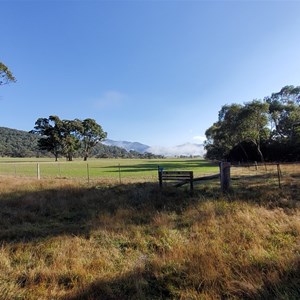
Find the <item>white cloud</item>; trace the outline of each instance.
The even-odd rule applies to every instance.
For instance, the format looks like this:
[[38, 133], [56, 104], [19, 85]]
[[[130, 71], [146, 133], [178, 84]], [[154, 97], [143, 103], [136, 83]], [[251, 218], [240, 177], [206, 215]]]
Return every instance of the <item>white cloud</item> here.
[[112, 91], [107, 91], [102, 94], [101, 97], [95, 100], [94, 101], [97, 108], [102, 108], [100, 109], [107, 108], [117, 108], [121, 106], [122, 106], [126, 97], [127, 96], [117, 91], [110, 90]]

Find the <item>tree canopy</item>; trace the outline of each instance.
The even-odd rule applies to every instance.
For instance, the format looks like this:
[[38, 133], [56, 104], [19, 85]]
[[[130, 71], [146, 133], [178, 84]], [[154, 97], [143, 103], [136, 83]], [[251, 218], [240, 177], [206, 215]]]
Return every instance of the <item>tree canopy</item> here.
[[107, 133], [103, 131], [102, 127], [98, 124], [96, 122], [94, 119], [87, 118], [81, 122], [80, 130], [80, 134], [81, 138], [84, 157], [84, 160], [87, 160], [88, 156], [90, 155], [91, 149], [95, 146], [101, 141], [107, 137]]
[[86, 119], [82, 121], [78, 119], [72, 120], [62, 120], [57, 116], [49, 116], [49, 118], [40, 118], [36, 121], [34, 129], [32, 132], [41, 136], [41, 138], [38, 143], [39, 150], [46, 150], [50, 152], [54, 155], [56, 160], [58, 159], [59, 155], [65, 155], [68, 161], [72, 161], [73, 157], [81, 147], [84, 154], [84, 160], [87, 160], [91, 150], [97, 143], [104, 139], [107, 135], [102, 129], [103, 128], [92, 119]]
[[261, 100], [254, 100], [243, 105], [239, 104], [224, 105], [219, 112], [219, 120], [206, 130], [206, 138], [205, 147], [207, 151], [207, 158], [214, 159], [253, 160], [299, 160], [300, 156], [300, 87], [286, 86], [281, 89], [281, 91]]
[[8, 67], [1, 62], [0, 63], [0, 85], [2, 85], [6, 84], [10, 82], [16, 82], [16, 80], [12, 73], [8, 68]]

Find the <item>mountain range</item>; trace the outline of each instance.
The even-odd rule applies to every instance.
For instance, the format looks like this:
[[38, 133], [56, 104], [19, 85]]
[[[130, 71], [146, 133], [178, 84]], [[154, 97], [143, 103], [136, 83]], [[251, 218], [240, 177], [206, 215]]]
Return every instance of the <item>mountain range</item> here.
[[109, 139], [107, 139], [101, 143], [108, 146], [115, 146], [126, 149], [128, 151], [132, 150], [140, 153], [144, 153], [148, 152], [157, 155], [161, 155], [169, 157], [174, 156], [204, 156], [205, 152], [203, 144], [199, 144], [187, 143], [171, 147], [150, 146], [137, 142], [120, 141], [116, 141]]
[[109, 139], [107, 139], [101, 142], [101, 143], [108, 146], [114, 146], [118, 147], [123, 148], [128, 151], [135, 151], [141, 153], [150, 152], [147, 150], [151, 147], [150, 146], [137, 142], [120, 141], [116, 141]]

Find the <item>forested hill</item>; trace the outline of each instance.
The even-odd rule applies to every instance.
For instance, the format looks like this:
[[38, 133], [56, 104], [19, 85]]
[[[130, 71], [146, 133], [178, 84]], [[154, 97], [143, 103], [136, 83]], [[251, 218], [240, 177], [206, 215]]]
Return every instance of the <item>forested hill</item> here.
[[39, 137], [33, 134], [27, 133], [29, 132], [19, 130], [2, 127], [0, 127], [0, 156], [17, 157], [32, 157], [37, 156], [39, 152], [37, 146], [37, 142]]
[[[0, 156], [13, 157], [52, 157], [53, 155], [48, 152], [39, 150], [37, 144], [40, 137], [34, 134], [25, 131], [13, 129], [2, 127], [0, 127]], [[100, 143], [92, 149], [91, 157], [104, 158], [151, 158], [156, 156], [149, 153], [142, 154], [134, 151], [129, 152], [122, 148], [115, 146], [108, 146]], [[80, 157], [81, 153], [77, 152], [75, 156]]]

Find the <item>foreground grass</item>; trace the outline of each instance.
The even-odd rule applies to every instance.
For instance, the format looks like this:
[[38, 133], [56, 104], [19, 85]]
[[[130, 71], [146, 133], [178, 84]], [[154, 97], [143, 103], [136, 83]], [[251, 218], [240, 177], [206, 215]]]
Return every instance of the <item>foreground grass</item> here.
[[192, 197], [185, 190], [169, 188], [160, 191], [156, 185], [143, 183], [120, 185], [108, 185], [87, 186], [67, 181], [38, 181], [7, 179], [0, 177], [0, 199], [1, 203], [0, 222], [0, 299], [7, 299], [242, 299], [300, 299], [300, 217], [299, 196], [297, 190], [283, 190], [263, 188], [257, 190], [245, 189], [223, 196], [212, 188], [207, 187], [197, 190]]

